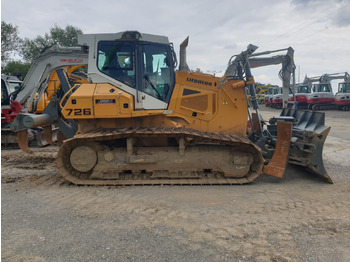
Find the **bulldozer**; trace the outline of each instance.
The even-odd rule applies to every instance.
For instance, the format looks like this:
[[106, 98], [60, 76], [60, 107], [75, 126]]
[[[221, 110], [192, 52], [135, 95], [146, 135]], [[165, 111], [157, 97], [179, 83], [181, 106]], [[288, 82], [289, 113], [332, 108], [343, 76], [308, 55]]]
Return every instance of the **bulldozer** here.
[[[58, 122], [61, 130], [67, 138], [58, 150], [56, 162], [60, 174], [67, 180], [78, 185], [183, 185], [244, 184], [251, 183], [263, 173], [279, 177], [283, 176], [288, 161], [303, 166], [331, 183], [332, 181], [325, 170], [322, 161], [322, 150], [324, 141], [330, 129], [324, 125], [324, 113], [300, 112], [296, 110], [284, 110], [281, 115], [268, 121], [262, 119], [256, 99], [254, 81], [249, 64], [249, 57], [258, 48], [250, 44], [246, 50], [230, 58], [224, 77], [220, 77], [190, 71], [186, 61], [186, 49], [189, 40], [188, 36], [180, 46], [179, 68], [173, 44], [169, 42], [168, 37], [142, 33], [133, 30], [112, 34], [86, 34], [78, 36], [78, 41], [84, 51], [88, 53], [88, 78], [89, 82], [70, 86], [65, 74], [58, 72], [61, 84], [59, 95], [53, 97], [42, 115], [22, 114], [17, 117], [12, 127], [22, 139], [20, 147], [25, 151], [30, 152], [23, 138], [26, 128]], [[252, 99], [253, 109], [247, 102], [248, 89]]]

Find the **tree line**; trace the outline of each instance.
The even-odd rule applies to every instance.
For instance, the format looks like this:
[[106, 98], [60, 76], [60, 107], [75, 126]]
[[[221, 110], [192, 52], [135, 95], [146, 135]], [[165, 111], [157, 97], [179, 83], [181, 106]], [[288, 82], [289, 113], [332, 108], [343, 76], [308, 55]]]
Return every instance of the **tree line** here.
[[[2, 74], [12, 75], [23, 79], [28, 71], [32, 62], [46, 49], [54, 45], [67, 46], [78, 46], [78, 41], [77, 36], [83, 33], [82, 30], [69, 24], [64, 28], [56, 26], [52, 27], [49, 32], [42, 35], [37, 35], [34, 39], [24, 38], [23, 39], [19, 37], [19, 31], [18, 26], [1, 21], [1, 64]], [[18, 59], [14, 59], [14, 55], [20, 58]]]

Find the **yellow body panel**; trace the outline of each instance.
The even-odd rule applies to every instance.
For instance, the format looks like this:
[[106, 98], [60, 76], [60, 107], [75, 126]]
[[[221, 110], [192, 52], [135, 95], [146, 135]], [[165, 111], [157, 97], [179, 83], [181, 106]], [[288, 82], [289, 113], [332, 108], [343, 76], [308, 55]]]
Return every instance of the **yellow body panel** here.
[[[96, 84], [81, 84], [77, 89], [69, 98], [65, 104], [62, 111], [63, 116], [67, 119], [87, 119], [94, 118], [93, 96], [95, 90]], [[75, 85], [72, 89], [76, 89]], [[64, 99], [61, 100], [64, 101]]]
[[113, 87], [109, 84], [97, 84], [96, 87], [93, 98], [94, 114], [95, 118], [115, 118], [116, 116], [121, 117], [131, 117], [133, 109], [133, 96], [117, 88]]
[[[246, 95], [244, 90], [245, 82], [241, 80], [228, 81], [224, 86], [220, 82], [220, 78], [209, 75], [197, 73], [188, 73], [178, 71], [176, 74], [176, 83], [172, 99], [169, 105], [169, 109], [175, 113], [168, 115], [168, 117], [176, 116], [185, 118], [188, 123], [185, 127], [203, 131], [245, 135], [246, 131], [248, 116]], [[194, 94], [194, 92], [199, 92]]]
[[244, 88], [246, 84], [243, 80], [231, 80], [224, 84], [219, 81], [222, 79], [211, 75], [196, 73], [188, 73], [178, 71], [176, 74], [176, 83], [167, 110], [135, 110], [134, 105], [134, 97], [122, 90], [110, 84], [82, 84], [69, 98], [62, 111], [66, 119], [77, 119], [82, 132], [89, 131], [95, 128], [173, 127], [181, 127], [190, 128], [202, 131], [241, 135], [245, 137], [246, 133], [248, 116], [247, 102]]

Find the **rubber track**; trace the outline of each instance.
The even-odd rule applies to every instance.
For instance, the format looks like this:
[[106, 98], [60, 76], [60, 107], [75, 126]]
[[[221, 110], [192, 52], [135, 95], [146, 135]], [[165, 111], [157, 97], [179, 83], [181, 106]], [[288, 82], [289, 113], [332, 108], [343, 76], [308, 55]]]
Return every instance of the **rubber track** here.
[[[167, 185], [203, 185], [244, 184], [251, 183], [261, 174], [264, 161], [262, 157], [260, 149], [247, 138], [234, 135], [230, 135], [215, 133], [202, 132], [197, 130], [181, 128], [139, 128], [131, 129], [104, 130], [97, 130], [93, 132], [77, 135], [73, 138], [65, 140], [58, 152], [56, 163], [60, 174], [67, 180], [78, 185]], [[110, 141], [123, 138], [136, 137], [146, 137], [149, 136], [188, 137], [197, 143], [238, 146], [243, 147], [245, 152], [249, 151], [253, 156], [254, 161], [258, 166], [257, 171], [251, 170], [246, 177], [238, 178], [214, 177], [205, 177], [198, 179], [194, 178], [182, 179], [152, 179], [146, 180], [142, 179], [112, 180], [103, 180], [97, 179], [93, 180], [84, 178], [85, 174], [80, 173], [71, 167], [69, 160], [70, 152], [77, 146], [93, 142]]]

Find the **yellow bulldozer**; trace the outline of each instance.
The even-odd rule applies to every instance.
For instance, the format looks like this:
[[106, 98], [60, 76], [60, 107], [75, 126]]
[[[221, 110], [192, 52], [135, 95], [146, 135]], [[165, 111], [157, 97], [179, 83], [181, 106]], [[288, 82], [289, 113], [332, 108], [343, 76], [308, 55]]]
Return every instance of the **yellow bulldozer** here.
[[[220, 77], [190, 71], [186, 61], [186, 48], [188, 44], [188, 38], [180, 45], [180, 62], [177, 70], [177, 61], [173, 46], [167, 37], [141, 33], [133, 30], [112, 34], [94, 34], [80, 35], [78, 39], [83, 52], [89, 52], [88, 75], [89, 82], [70, 86], [64, 74], [58, 72], [61, 84], [61, 91], [51, 99], [52, 107], [48, 106], [42, 115], [23, 114], [18, 117], [12, 127], [21, 138], [21, 148], [30, 151], [23, 138], [26, 128], [58, 122], [62, 132], [68, 137], [58, 151], [56, 163], [59, 171], [63, 177], [74, 184], [87, 185], [223, 184], [243, 184], [252, 182], [263, 173], [281, 177], [288, 162], [304, 166], [310, 171], [332, 182], [323, 167], [322, 156], [323, 145], [330, 128], [324, 125], [324, 113], [300, 112], [292, 109], [284, 110], [280, 116], [271, 119], [268, 123], [262, 119], [255, 97], [254, 80], [250, 70], [248, 58], [257, 47], [249, 44], [247, 50], [231, 58], [224, 76]], [[247, 102], [247, 88], [252, 98], [254, 114]]]

